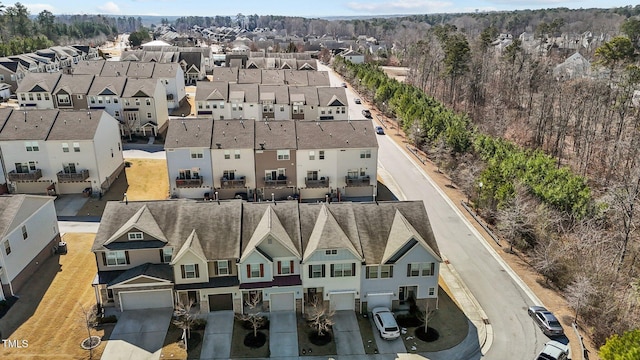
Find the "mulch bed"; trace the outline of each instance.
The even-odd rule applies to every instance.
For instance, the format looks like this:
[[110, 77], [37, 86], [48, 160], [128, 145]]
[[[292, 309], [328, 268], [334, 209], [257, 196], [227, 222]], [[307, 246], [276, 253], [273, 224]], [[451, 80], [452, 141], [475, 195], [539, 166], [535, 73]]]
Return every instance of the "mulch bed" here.
[[437, 330], [431, 327], [428, 327], [426, 333], [423, 325], [415, 329], [415, 334], [417, 338], [423, 341], [428, 342], [433, 342], [439, 339], [439, 334]]
[[251, 332], [246, 335], [244, 339], [244, 345], [251, 348], [259, 348], [263, 346], [266, 342], [267, 337], [265, 333], [258, 331], [254, 337], [254, 332]]
[[330, 334], [326, 332], [321, 335], [314, 331], [309, 335], [309, 339], [311, 343], [318, 346], [322, 346], [326, 345], [330, 342], [331, 342], [332, 338], [331, 334]]

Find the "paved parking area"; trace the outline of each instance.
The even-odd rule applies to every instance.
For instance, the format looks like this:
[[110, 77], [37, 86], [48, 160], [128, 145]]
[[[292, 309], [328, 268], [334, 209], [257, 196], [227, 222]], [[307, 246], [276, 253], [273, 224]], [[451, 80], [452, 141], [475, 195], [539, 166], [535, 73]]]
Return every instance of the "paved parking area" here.
[[160, 359], [160, 355], [173, 312], [172, 308], [165, 308], [163, 309], [151, 309], [124, 311], [120, 315], [113, 331], [108, 341], [102, 356], [103, 360], [140, 360], [144, 359], [155, 360]]
[[55, 199], [54, 204], [56, 210], [57, 216], [74, 216], [78, 215], [78, 211], [82, 208], [89, 198], [85, 197], [81, 194], [67, 194], [65, 195], [60, 195]]
[[[374, 333], [376, 344], [379, 354], [393, 354], [406, 353], [406, 348], [402, 339], [398, 338], [393, 340], [386, 340], [381, 337], [379, 332], [376, 327], [371, 316], [369, 322], [371, 327], [372, 326]], [[407, 336], [406, 334], [403, 336]]]
[[230, 357], [234, 318], [234, 314], [233, 311], [216, 311], [208, 313], [207, 317], [207, 324], [205, 330], [200, 357], [201, 360], [219, 359], [229, 359]]
[[299, 353], [297, 327], [296, 313], [292, 311], [278, 311], [269, 313], [269, 341], [270, 357], [280, 359], [290, 357], [297, 357]]
[[343, 310], [345, 311], [336, 311], [334, 318], [333, 332], [336, 343], [337, 356], [348, 355], [364, 355], [365, 353], [361, 335], [357, 321], [356, 315], [354, 311]]

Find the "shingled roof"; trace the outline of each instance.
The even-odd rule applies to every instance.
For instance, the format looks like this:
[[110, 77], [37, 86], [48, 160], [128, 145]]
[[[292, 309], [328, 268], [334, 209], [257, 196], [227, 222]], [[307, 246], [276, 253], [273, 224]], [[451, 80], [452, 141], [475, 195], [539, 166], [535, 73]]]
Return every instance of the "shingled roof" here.
[[47, 140], [91, 140], [96, 138], [98, 126], [103, 116], [106, 115], [108, 121], [117, 121], [102, 110], [94, 110], [88, 113], [85, 111], [60, 111], [52, 127]]
[[378, 146], [376, 135], [371, 121], [367, 120], [324, 120], [319, 122], [305, 121], [296, 122], [296, 128], [298, 149], [315, 149], [338, 148], [377, 148]]
[[255, 121], [255, 140], [254, 149], [259, 150], [292, 149], [297, 149], [296, 136], [295, 121], [291, 120], [277, 120], [273, 121]]
[[0, 133], [0, 140], [46, 140], [53, 124], [60, 111], [53, 109], [45, 109], [47, 110], [14, 111], [10, 114], [5, 125]]
[[211, 119], [193, 118], [185, 118], [183, 119], [170, 119], [168, 122], [168, 128], [165, 140], [165, 148], [210, 148], [211, 146], [213, 123]]
[[254, 149], [254, 137], [255, 135], [254, 120], [214, 120], [213, 135], [211, 146], [214, 149], [218, 149], [218, 143], [220, 149]]

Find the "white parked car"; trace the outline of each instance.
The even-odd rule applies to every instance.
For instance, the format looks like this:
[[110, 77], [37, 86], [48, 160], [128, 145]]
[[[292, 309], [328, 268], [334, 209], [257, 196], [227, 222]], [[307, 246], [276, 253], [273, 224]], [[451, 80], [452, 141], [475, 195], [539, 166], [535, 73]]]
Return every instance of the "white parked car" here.
[[398, 338], [400, 335], [400, 330], [393, 314], [388, 308], [384, 307], [375, 307], [372, 312], [374, 322], [382, 338], [386, 340], [392, 340]]
[[568, 346], [564, 344], [554, 340], [546, 343], [543, 349], [540, 353], [534, 360], [567, 360], [569, 355], [569, 350]]

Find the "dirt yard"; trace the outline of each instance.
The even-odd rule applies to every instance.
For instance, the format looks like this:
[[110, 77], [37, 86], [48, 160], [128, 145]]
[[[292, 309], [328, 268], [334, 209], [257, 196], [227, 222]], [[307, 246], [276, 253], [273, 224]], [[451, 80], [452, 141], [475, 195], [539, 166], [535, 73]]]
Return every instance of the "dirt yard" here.
[[[48, 259], [20, 292], [20, 298], [3, 319], [1, 325], [3, 337], [13, 340], [26, 340], [28, 345], [21, 348], [0, 347], [0, 359], [89, 359], [89, 351], [80, 347], [82, 340], [88, 337], [81, 308], [90, 309], [95, 303], [95, 295], [91, 283], [96, 273], [95, 258], [90, 249], [94, 239], [94, 234], [66, 234], [63, 239], [68, 243], [68, 253]], [[107, 327], [91, 331], [91, 335], [107, 339], [113, 328], [112, 324]], [[105, 347], [104, 340], [93, 352], [93, 359], [99, 359]]]
[[147, 159], [127, 159], [130, 164], [114, 183], [107, 193], [101, 198], [90, 198], [78, 214], [84, 216], [101, 216], [107, 201], [123, 201], [125, 192], [129, 201], [148, 200], [162, 200], [168, 198], [169, 190], [167, 167], [165, 160]]
[[[485, 240], [519, 276], [545, 305], [549, 309], [554, 312], [561, 321], [571, 344], [572, 354], [581, 354], [578, 339], [571, 325], [573, 312], [569, 307], [565, 299], [555, 290], [545, 286], [543, 278], [535, 272], [531, 266], [527, 263], [525, 257], [517, 253], [510, 253], [496, 243], [461, 205], [462, 201], [466, 201], [466, 195], [455, 186], [450, 186], [451, 181], [447, 175], [439, 171], [438, 167], [431, 161], [427, 161], [422, 168], [438, 186], [452, 201], [483, 236]], [[375, 118], [381, 119], [388, 128], [387, 135], [404, 149], [408, 142], [406, 136], [402, 130], [397, 131], [396, 121], [385, 117], [369, 103]], [[597, 359], [597, 350], [590, 341], [586, 333], [582, 332], [589, 355], [591, 360]], [[421, 153], [421, 158], [427, 158], [426, 154]]]

